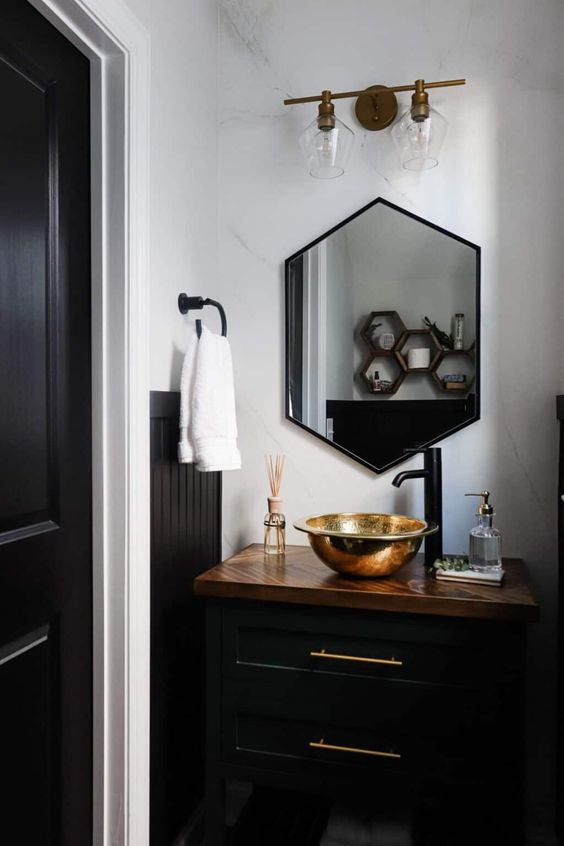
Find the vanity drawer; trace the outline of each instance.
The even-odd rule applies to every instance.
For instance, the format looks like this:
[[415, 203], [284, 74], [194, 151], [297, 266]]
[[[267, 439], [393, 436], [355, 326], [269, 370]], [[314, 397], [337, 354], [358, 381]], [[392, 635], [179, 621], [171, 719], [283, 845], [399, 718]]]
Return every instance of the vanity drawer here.
[[513, 688], [501, 686], [489, 689], [472, 688], [375, 679], [358, 676], [304, 674], [297, 671], [282, 673], [275, 669], [265, 669], [252, 680], [223, 680], [223, 707], [233, 714], [252, 705], [253, 712], [278, 716], [287, 716], [314, 722], [335, 719], [344, 725], [372, 728], [380, 726], [403, 734], [408, 730], [414, 734], [431, 734], [435, 737], [443, 736], [451, 739], [457, 737], [469, 738], [473, 735], [501, 736], [504, 730], [503, 713], [510, 705]]
[[518, 675], [517, 651], [509, 647], [509, 634], [498, 625], [489, 626], [482, 621], [475, 627], [468, 621], [449, 620], [447, 626], [440, 618], [419, 620], [395, 614], [393, 619], [386, 619], [386, 615], [364, 614], [317, 609], [315, 616], [303, 609], [278, 607], [265, 609], [226, 609], [223, 622], [223, 653], [224, 675], [235, 678], [250, 678], [263, 669], [295, 670], [321, 675], [326, 674], [465, 685], [507, 681]]
[[291, 715], [275, 715], [255, 712], [252, 703], [247, 703], [242, 710], [233, 713], [223, 732], [222, 760], [235, 765], [264, 768], [291, 773], [323, 774], [323, 778], [331, 778], [331, 770], [345, 776], [365, 769], [389, 778], [409, 776], [423, 782], [453, 782], [470, 785], [483, 782], [485, 771], [499, 779], [512, 770], [511, 749], [504, 750], [500, 743], [493, 748], [486, 737], [461, 735], [450, 737], [427, 730], [413, 731], [409, 725], [402, 730], [396, 725], [392, 727], [376, 722], [374, 726], [344, 725], [334, 717], [307, 721]]

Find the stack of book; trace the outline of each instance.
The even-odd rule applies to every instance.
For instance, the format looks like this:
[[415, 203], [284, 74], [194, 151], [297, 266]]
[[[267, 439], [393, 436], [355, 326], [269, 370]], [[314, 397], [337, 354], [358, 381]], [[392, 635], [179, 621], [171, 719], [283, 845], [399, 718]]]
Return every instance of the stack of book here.
[[438, 580], [443, 581], [484, 584], [501, 586], [504, 576], [504, 570], [486, 572], [469, 569], [467, 556], [445, 556], [444, 558], [436, 561], [434, 565], [435, 577]]
[[445, 388], [449, 390], [466, 390], [466, 376], [463, 374], [448, 374], [443, 377], [443, 384]]

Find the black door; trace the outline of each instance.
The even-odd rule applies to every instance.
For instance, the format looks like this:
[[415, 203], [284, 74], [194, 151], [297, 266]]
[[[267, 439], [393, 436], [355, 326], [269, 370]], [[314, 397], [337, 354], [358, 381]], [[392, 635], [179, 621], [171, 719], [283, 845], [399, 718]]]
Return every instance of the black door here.
[[8, 844], [56, 844], [86, 846], [92, 838], [92, 668], [90, 222], [89, 61], [24, 0], [0, 0], [0, 644], [0, 842]]

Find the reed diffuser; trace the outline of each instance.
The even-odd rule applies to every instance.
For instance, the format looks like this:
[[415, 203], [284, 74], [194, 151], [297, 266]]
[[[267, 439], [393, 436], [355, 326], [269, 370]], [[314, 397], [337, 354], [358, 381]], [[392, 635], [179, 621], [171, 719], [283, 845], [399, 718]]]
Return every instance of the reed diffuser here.
[[271, 494], [268, 498], [268, 511], [264, 519], [264, 553], [270, 555], [279, 555], [285, 553], [285, 517], [282, 511], [282, 500], [280, 496], [280, 489], [285, 457], [284, 455], [269, 455], [265, 457], [267, 472]]

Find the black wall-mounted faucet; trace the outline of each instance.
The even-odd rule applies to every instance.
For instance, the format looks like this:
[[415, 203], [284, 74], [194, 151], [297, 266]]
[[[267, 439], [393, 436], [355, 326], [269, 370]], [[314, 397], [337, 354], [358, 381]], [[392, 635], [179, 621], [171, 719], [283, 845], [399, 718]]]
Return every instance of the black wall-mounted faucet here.
[[425, 567], [430, 570], [437, 558], [443, 558], [442, 505], [442, 457], [440, 448], [417, 448], [403, 450], [408, 454], [424, 453], [424, 468], [417, 470], [403, 471], [396, 475], [392, 482], [394, 486], [399, 488], [406, 479], [424, 478], [424, 499], [425, 519], [428, 523], [432, 522], [437, 524], [439, 528], [435, 534], [427, 536], [425, 540]]

